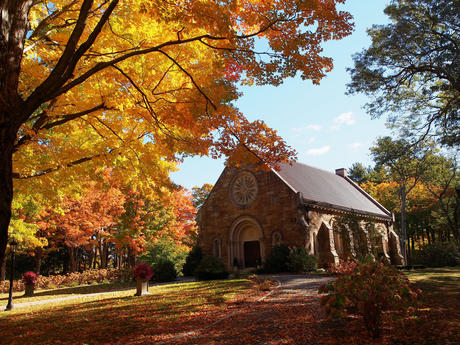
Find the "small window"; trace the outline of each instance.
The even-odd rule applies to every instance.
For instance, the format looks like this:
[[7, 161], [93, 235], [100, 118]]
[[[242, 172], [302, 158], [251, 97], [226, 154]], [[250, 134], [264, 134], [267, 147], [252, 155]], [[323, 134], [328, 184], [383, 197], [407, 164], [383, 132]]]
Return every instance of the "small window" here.
[[280, 232], [278, 231], [276, 231], [272, 233], [272, 247], [279, 245], [282, 243], [282, 236]]
[[213, 241], [213, 256], [218, 257], [216, 258], [221, 258], [221, 242], [220, 238], [215, 238]]

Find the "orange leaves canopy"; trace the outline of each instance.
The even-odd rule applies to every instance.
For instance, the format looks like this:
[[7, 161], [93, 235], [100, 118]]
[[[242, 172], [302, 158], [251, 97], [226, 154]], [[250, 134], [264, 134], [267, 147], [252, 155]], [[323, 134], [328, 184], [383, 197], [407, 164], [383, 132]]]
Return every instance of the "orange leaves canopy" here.
[[[36, 105], [21, 128], [16, 145], [15, 164], [16, 177], [36, 176], [80, 163], [104, 160], [109, 166], [126, 165], [137, 171], [141, 170], [153, 179], [149, 183], [158, 183], [153, 176], [166, 176], [171, 167], [163, 162], [177, 160], [179, 153], [230, 155], [241, 146], [251, 150], [255, 156], [272, 165], [291, 159], [295, 154], [278, 135], [261, 121], [250, 123], [231, 104], [238, 96], [236, 88], [239, 82], [278, 85], [284, 78], [299, 75], [316, 83], [332, 68], [332, 59], [321, 56], [321, 42], [332, 39], [339, 39], [351, 33], [350, 14], [336, 10], [336, 5], [344, 0], [276, 1], [268, 0], [258, 1], [250, 0], [222, 1], [98, 0], [59, 1], [36, 2], [29, 11], [30, 35], [26, 38], [19, 82], [19, 93], [26, 102]], [[232, 159], [237, 161], [243, 157], [237, 153]]]

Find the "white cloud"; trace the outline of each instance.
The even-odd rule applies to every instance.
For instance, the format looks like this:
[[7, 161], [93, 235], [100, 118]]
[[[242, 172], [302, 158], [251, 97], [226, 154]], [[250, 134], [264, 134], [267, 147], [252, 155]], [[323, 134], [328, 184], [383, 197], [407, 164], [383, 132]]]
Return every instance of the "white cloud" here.
[[362, 146], [362, 143], [358, 142], [354, 142], [350, 144], [348, 144], [348, 146], [349, 148], [355, 150]]
[[331, 125], [331, 130], [338, 130], [342, 125], [346, 125], [349, 126], [354, 124], [355, 123], [355, 119], [353, 117], [353, 113], [351, 112], [345, 112], [347, 113], [343, 113], [334, 118], [333, 123], [332, 127]]
[[321, 130], [322, 126], [320, 125], [310, 124], [305, 127], [308, 129], [310, 129], [314, 131], [318, 131]]
[[314, 137], [312, 137], [308, 139], [308, 143], [312, 143], [316, 141], [316, 138]]
[[322, 126], [320, 125], [314, 124], [310, 124], [308, 125], [303, 127], [299, 127], [293, 128], [291, 129], [295, 132], [302, 132], [306, 130], [320, 131], [322, 128]]
[[317, 156], [322, 155], [326, 153], [330, 150], [330, 146], [328, 145], [320, 148], [316, 148], [308, 150], [306, 154], [308, 155], [312, 155]]

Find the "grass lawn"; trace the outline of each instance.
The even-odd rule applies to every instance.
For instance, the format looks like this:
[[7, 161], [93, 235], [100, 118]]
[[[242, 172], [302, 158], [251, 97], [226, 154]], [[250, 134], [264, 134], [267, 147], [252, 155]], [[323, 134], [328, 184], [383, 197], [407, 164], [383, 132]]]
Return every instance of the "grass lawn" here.
[[[122, 344], [134, 339], [139, 339], [148, 334], [150, 338], [158, 342], [181, 332], [189, 331], [208, 324], [251, 301], [262, 293], [251, 288], [251, 283], [247, 280], [232, 280], [163, 285], [149, 288], [150, 296], [134, 297], [133, 290], [117, 292], [112, 292], [94, 297], [94, 299], [74, 300], [33, 306], [29, 308], [20, 308], [7, 312], [0, 312], [1, 343], [10, 344], [117, 344]], [[65, 295], [57, 291], [57, 295], [52, 295], [50, 290], [49, 296], [57, 297]]]
[[446, 307], [450, 307], [452, 303], [458, 305], [460, 310], [460, 266], [455, 267], [431, 268], [408, 271], [405, 272], [411, 282], [412, 282], [418, 287], [423, 290], [427, 302], [435, 303]]
[[[186, 332], [201, 328], [244, 307], [267, 292], [258, 290], [248, 279], [229, 280], [165, 285], [149, 287], [150, 296], [134, 297], [134, 290], [111, 292], [108, 286], [90, 286], [39, 292], [47, 294], [33, 298], [49, 297], [53, 298], [88, 291], [106, 293], [81, 300], [71, 300], [18, 309], [8, 312], [0, 312], [0, 343], [13, 344], [155, 344]], [[383, 324], [383, 338], [375, 340], [368, 337], [361, 318], [353, 317], [338, 321], [326, 319], [316, 296], [274, 294], [262, 303], [257, 303], [239, 314], [205, 330], [198, 336], [175, 340], [171, 344], [277, 344], [428, 344], [460, 344], [460, 267], [416, 270], [405, 272], [411, 281], [423, 291], [420, 308], [415, 315], [402, 321], [394, 321], [388, 313]]]
[[[13, 305], [15, 304], [31, 302], [70, 296], [91, 294], [94, 293], [99, 293], [131, 288], [135, 289], [135, 283], [131, 282], [126, 283], [111, 283], [103, 284], [81, 285], [73, 287], [68, 287], [52, 289], [45, 289], [35, 290], [34, 296], [28, 297], [24, 296], [24, 291], [13, 293]], [[0, 305], [6, 305], [8, 300], [8, 293], [2, 293], [0, 296]]]
[[417, 319], [418, 328], [411, 331], [416, 332], [427, 333], [426, 344], [460, 344], [460, 266], [456, 267], [431, 268], [408, 271], [405, 272], [408, 277], [423, 293], [421, 300], [426, 309], [421, 309], [419, 321]]

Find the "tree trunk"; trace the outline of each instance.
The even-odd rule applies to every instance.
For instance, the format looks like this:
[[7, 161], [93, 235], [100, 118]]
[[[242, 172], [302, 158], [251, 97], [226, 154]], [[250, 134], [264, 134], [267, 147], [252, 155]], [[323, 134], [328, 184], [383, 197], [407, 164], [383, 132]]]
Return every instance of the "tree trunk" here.
[[131, 248], [129, 246], [128, 251], [128, 267], [135, 267], [136, 261], [136, 256]]
[[85, 261], [85, 271], [88, 267], [88, 269], [91, 269], [93, 257], [93, 248], [90, 249], [92, 250], [88, 250], [88, 259], [89, 260]]
[[42, 255], [43, 249], [41, 248], [37, 248], [35, 254], [35, 272], [37, 275], [40, 274], [41, 265], [42, 259]]
[[12, 173], [12, 162], [13, 146], [15, 138], [15, 134], [11, 133], [8, 129], [1, 127], [2, 123], [2, 114], [0, 114], [0, 194], [0, 266], [2, 266], [5, 260], [6, 249], [8, 242], [8, 229], [12, 213], [13, 186]]
[[6, 277], [6, 261], [5, 259], [1, 267], [0, 268], [0, 282], [5, 281]]
[[102, 244], [102, 249], [100, 253], [101, 257], [101, 268], [106, 269], [108, 265], [108, 243], [105, 239], [104, 242]]
[[72, 273], [77, 271], [77, 248], [71, 247], [69, 245], [68, 249], [69, 257], [69, 273]]
[[95, 269], [96, 269], [97, 257], [98, 247], [96, 246], [94, 246], [94, 255], [92, 268]]
[[8, 241], [8, 229], [11, 217], [11, 204], [13, 196], [12, 171], [12, 162], [13, 148], [19, 128], [25, 122], [28, 117], [23, 107], [23, 102], [18, 93], [18, 88], [20, 69], [23, 54], [24, 44], [28, 29], [28, 14], [34, 0], [17, 0], [15, 1], [0, 1], [0, 8], [0, 124], [0, 245], [0, 268], [5, 260], [5, 254]]
[[406, 228], [406, 221], [405, 217], [406, 207], [406, 187], [404, 183], [401, 187], [401, 192], [400, 190], [401, 196], [401, 247], [402, 253], [404, 257], [405, 262], [407, 265], [407, 256], [406, 243], [407, 239]]

